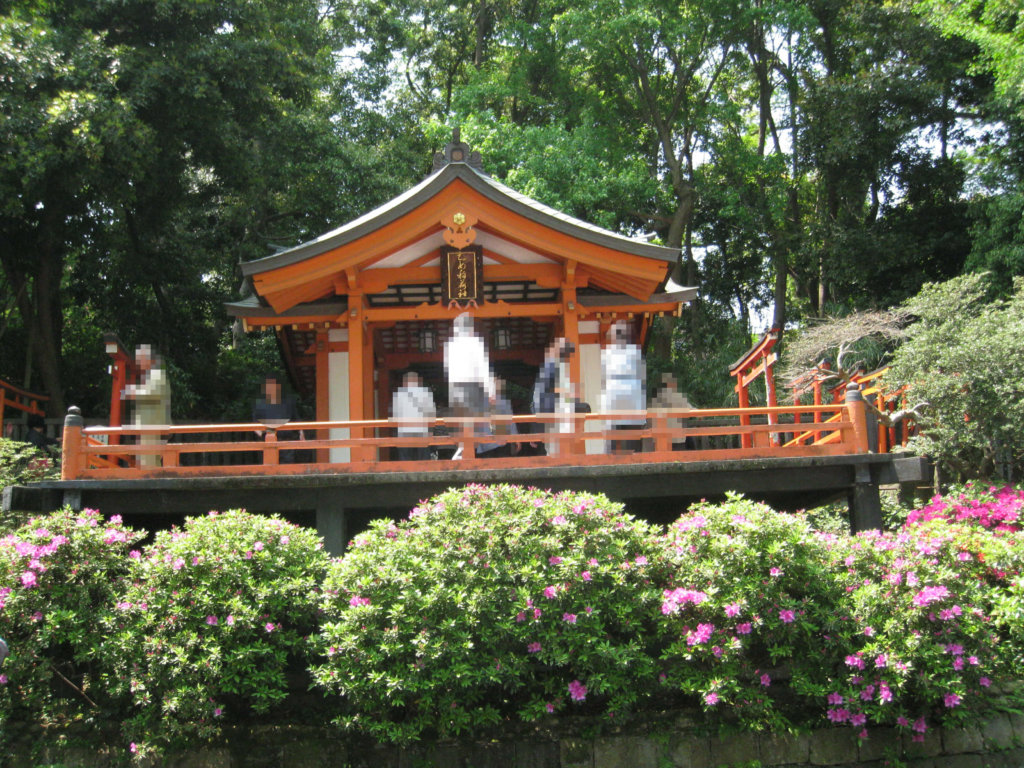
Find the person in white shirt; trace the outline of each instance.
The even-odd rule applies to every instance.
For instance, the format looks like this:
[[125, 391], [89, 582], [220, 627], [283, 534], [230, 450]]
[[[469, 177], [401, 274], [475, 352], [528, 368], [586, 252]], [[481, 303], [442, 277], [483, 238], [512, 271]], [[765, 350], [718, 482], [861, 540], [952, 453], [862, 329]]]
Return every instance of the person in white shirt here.
[[[494, 377], [490, 367], [486, 348], [482, 339], [475, 333], [472, 317], [466, 312], [455, 317], [453, 335], [444, 348], [444, 361], [449, 387], [449, 405], [454, 416], [460, 418], [479, 417], [488, 413], [489, 405], [494, 403], [496, 394]], [[472, 430], [469, 424], [464, 424], [462, 430], [465, 435]], [[461, 445], [455, 456], [461, 456]]]
[[[397, 428], [397, 436], [402, 437], [427, 437], [430, 433], [430, 422], [436, 418], [436, 408], [432, 392], [423, 383], [417, 372], [409, 371], [403, 378], [403, 383], [394, 393], [392, 404], [392, 418], [403, 421]], [[430, 451], [428, 446], [397, 447], [397, 457], [399, 461], [418, 460], [430, 459]]]
[[[630, 328], [624, 321], [616, 321], [609, 331], [610, 344], [603, 349], [601, 355], [603, 380], [602, 409], [605, 413], [627, 411], [636, 413], [611, 420], [612, 428], [616, 430], [642, 429], [646, 422], [644, 412], [646, 408], [646, 369], [639, 346], [632, 342]], [[641, 440], [612, 440], [612, 453], [632, 453], [640, 450]]]

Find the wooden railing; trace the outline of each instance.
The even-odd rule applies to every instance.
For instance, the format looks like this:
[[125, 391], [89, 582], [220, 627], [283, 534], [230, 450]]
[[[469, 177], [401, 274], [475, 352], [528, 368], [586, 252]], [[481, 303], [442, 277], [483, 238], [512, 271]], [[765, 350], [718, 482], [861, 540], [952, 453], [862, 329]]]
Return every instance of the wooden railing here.
[[48, 396], [33, 393], [0, 380], [0, 436], [5, 435], [4, 426], [4, 413], [8, 407], [21, 411], [27, 414], [35, 414], [43, 417], [44, 412], [41, 404], [49, 400]]
[[[434, 432], [446, 432], [448, 436], [398, 437], [394, 431], [404, 423], [397, 420], [319, 422], [289, 422], [285, 425], [241, 424], [141, 427], [84, 427], [76, 408], [71, 409], [65, 423], [63, 446], [63, 479], [269, 475], [357, 472], [425, 471], [502, 467], [576, 466], [671, 461], [729, 460], [770, 457], [843, 455], [869, 452], [869, 424], [864, 400], [857, 391], [843, 404], [686, 410], [662, 409], [636, 413], [512, 416], [471, 419], [441, 418], [428, 423]], [[454, 461], [388, 461], [393, 448], [430, 446], [450, 451], [462, 444], [461, 458]], [[515, 455], [501, 460], [475, 457], [477, 444], [545, 444], [548, 455]], [[787, 438], [806, 420], [815, 419], [816, 440], [795, 443]], [[618, 431], [609, 427], [616, 419], [646, 418], [646, 427]], [[221, 454], [248, 456], [246, 463], [219, 464], [196, 459]], [[640, 441], [643, 449], [634, 453], [613, 453], [606, 446], [622, 441]], [[312, 460], [283, 464], [282, 452], [300, 452]], [[278, 430], [301, 433], [306, 439], [281, 441]], [[478, 430], [488, 424], [495, 432], [508, 432], [513, 423], [519, 434], [485, 434]], [[158, 455], [159, 466], [148, 466], [139, 456]], [[693, 449], [682, 448], [686, 438], [692, 438]], [[545, 432], [533, 432], [543, 423]]]

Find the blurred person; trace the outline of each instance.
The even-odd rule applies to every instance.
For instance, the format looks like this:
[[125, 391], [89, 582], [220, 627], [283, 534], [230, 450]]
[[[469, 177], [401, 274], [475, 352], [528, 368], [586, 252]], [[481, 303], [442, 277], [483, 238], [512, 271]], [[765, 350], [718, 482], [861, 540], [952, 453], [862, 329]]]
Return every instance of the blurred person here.
[[[556, 337], [545, 351], [545, 358], [539, 370], [534, 390], [531, 406], [534, 414], [553, 414], [568, 415], [574, 411], [574, 393], [568, 370], [568, 366], [576, 347], [564, 337]], [[564, 431], [565, 422], [570, 420], [560, 420], [541, 423], [536, 426], [537, 431], [549, 433]], [[555, 455], [557, 451], [557, 443], [553, 441], [546, 446], [547, 455]], [[544, 451], [544, 444], [540, 444], [540, 448]]]
[[[427, 437], [430, 433], [430, 424], [436, 417], [437, 413], [432, 391], [424, 385], [420, 376], [411, 370], [404, 375], [401, 386], [395, 391], [392, 401], [392, 418], [407, 421], [397, 427], [397, 436], [402, 437]], [[430, 459], [430, 446], [397, 447], [397, 460], [402, 461]]]
[[[669, 409], [674, 411], [685, 410], [692, 410], [693, 406], [689, 402], [687, 395], [678, 391], [678, 387], [675, 377], [670, 373], [663, 373], [659, 387], [651, 402], [651, 409]], [[674, 451], [693, 449], [695, 445], [692, 437], [683, 437], [683, 417], [668, 417], [667, 426], [671, 431], [672, 446]]]
[[[444, 344], [444, 362], [449, 388], [449, 403], [454, 417], [461, 418], [479, 417], [486, 414], [490, 405], [494, 403], [496, 393], [493, 374], [490, 368], [487, 351], [483, 341], [475, 332], [472, 317], [467, 313], [462, 313], [455, 318], [452, 337]], [[462, 434], [468, 434], [471, 428], [470, 424], [462, 424]], [[460, 458], [463, 448], [461, 444], [452, 458]]]
[[[478, 444], [478, 458], [498, 458], [509, 457], [520, 452], [520, 443], [500, 442]], [[514, 416], [511, 402], [506, 396], [507, 385], [503, 379], [495, 378], [495, 389], [496, 393], [491, 415], [496, 416]], [[519, 434], [515, 421], [502, 421], [485, 424], [484, 434], [503, 436]]]
[[59, 441], [46, 435], [45, 430], [45, 421], [43, 417], [34, 413], [27, 416], [27, 430], [25, 441], [44, 453], [50, 455], [59, 451]]
[[[122, 392], [122, 398], [134, 400], [133, 425], [137, 427], [171, 425], [171, 395], [170, 382], [164, 369], [162, 357], [156, 352], [150, 344], [142, 344], [136, 348], [135, 362], [140, 374], [140, 383], [127, 385]], [[137, 464], [141, 467], [159, 467], [162, 462], [161, 456], [154, 454], [139, 454]], [[160, 445], [164, 442], [159, 434], [142, 434], [139, 441], [141, 445], [148, 446]]]
[[[284, 397], [282, 383], [274, 376], [267, 376], [262, 387], [263, 397], [254, 402], [252, 410], [252, 419], [265, 424], [284, 423], [299, 420], [298, 407], [294, 396]], [[305, 439], [301, 430], [277, 430], [276, 435], [278, 441], [292, 441]], [[297, 459], [296, 450], [284, 449], [279, 452], [279, 463], [295, 463]], [[257, 437], [265, 436], [265, 430], [256, 430]]]
[[[613, 430], [633, 430], [642, 429], [646, 422], [645, 412], [646, 404], [646, 369], [639, 346], [633, 342], [630, 326], [623, 320], [615, 322], [609, 330], [609, 344], [601, 351], [602, 373], [602, 410], [606, 413], [633, 411], [637, 414], [609, 419]], [[611, 451], [618, 454], [633, 453], [641, 450], [641, 440], [611, 440]]]

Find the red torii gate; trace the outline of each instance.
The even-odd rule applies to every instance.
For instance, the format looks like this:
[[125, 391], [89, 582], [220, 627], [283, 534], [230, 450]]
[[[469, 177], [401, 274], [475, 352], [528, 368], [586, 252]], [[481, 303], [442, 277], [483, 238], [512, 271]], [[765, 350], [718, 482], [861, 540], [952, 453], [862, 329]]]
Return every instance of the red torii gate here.
[[[730, 367], [729, 372], [736, 380], [735, 390], [738, 396], [738, 405], [742, 410], [750, 406], [749, 385], [763, 375], [767, 394], [767, 407], [777, 407], [777, 400], [773, 369], [778, 357], [773, 350], [781, 335], [780, 329], [776, 327], [766, 332], [748, 352]], [[755, 436], [745, 432], [742, 436], [742, 447], [747, 448], [753, 447]], [[741, 424], [745, 426], [750, 424], [750, 416], [741, 413], [740, 418]], [[769, 412], [769, 424], [775, 424], [775, 416]], [[768, 433], [758, 433], [757, 438], [767, 438]]]
[[4, 436], [4, 413], [7, 407], [29, 414], [44, 416], [45, 414], [41, 404], [49, 400], [48, 396], [33, 393], [15, 386], [0, 379], [0, 436]]

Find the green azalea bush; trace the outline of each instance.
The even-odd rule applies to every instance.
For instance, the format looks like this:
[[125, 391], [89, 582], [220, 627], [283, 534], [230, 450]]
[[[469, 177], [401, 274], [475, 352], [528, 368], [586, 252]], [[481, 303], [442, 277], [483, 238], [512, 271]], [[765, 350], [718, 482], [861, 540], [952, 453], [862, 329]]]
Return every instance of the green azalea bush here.
[[964, 720], [989, 706], [992, 681], [1012, 677], [1020, 650], [1019, 636], [1000, 615], [1020, 573], [1021, 543], [1011, 535], [943, 520], [909, 525], [896, 533], [869, 532], [854, 537], [815, 532], [800, 517], [779, 513], [736, 496], [723, 504], [697, 506], [669, 528], [668, 540], [676, 565], [673, 586], [664, 592], [663, 627], [675, 640], [664, 652], [663, 685], [696, 698], [709, 720], [773, 729], [829, 722], [854, 728], [864, 738], [875, 725], [904, 728], [918, 740], [934, 722]]
[[343, 697], [344, 723], [384, 741], [408, 741], [428, 734], [443, 737], [474, 732], [509, 718], [531, 721], [555, 713], [620, 713], [634, 708], [656, 687], [657, 659], [650, 646], [667, 565], [655, 528], [629, 516], [603, 496], [551, 492], [507, 486], [470, 486], [447, 492], [419, 505], [403, 522], [376, 521], [331, 568], [325, 584], [324, 621], [317, 642], [325, 660], [313, 671], [318, 685]]
[[663, 687], [702, 709], [708, 720], [739, 723], [751, 728], [783, 728], [806, 716], [801, 702], [794, 708], [785, 684], [796, 673], [795, 664], [824, 664], [820, 636], [831, 627], [843, 595], [833, 572], [829, 548], [831, 537], [819, 535], [800, 517], [775, 512], [766, 506], [731, 494], [723, 504], [698, 503], [669, 527], [664, 541], [673, 565], [670, 581], [663, 590], [659, 631], [666, 645], [661, 655]]
[[846, 595], [839, 617], [843, 628], [822, 639], [830, 666], [804, 669], [795, 684], [805, 693], [825, 702], [829, 721], [865, 729], [873, 725], [893, 725], [909, 731], [917, 741], [934, 722], [961, 722], [990, 707], [992, 682], [1015, 676], [1013, 637], [999, 628], [996, 607], [1009, 588], [1008, 574], [1021, 571], [1021, 542], [1008, 535], [994, 535], [978, 526], [937, 521], [908, 526], [900, 532], [889, 534], [867, 533], [835, 540], [834, 551], [836, 576]]
[[187, 519], [183, 527], [157, 533], [154, 542], [126, 558], [132, 568], [104, 623], [109, 639], [104, 648], [110, 669], [107, 682], [111, 690], [128, 701], [131, 709], [127, 735], [138, 752], [190, 738], [217, 737], [225, 721], [269, 713], [289, 696], [289, 672], [306, 668], [309, 638], [316, 630], [320, 588], [329, 561], [315, 532], [279, 519], [236, 510]]
[[104, 663], [102, 617], [115, 603], [115, 595], [129, 572], [128, 549], [144, 535], [127, 527], [116, 517], [105, 521], [96, 510], [75, 511], [64, 509], [49, 515], [34, 518], [0, 539], [0, 634], [10, 645], [10, 655], [0, 669], [0, 743], [13, 721], [47, 724], [116, 711], [116, 704], [100, 681]]

